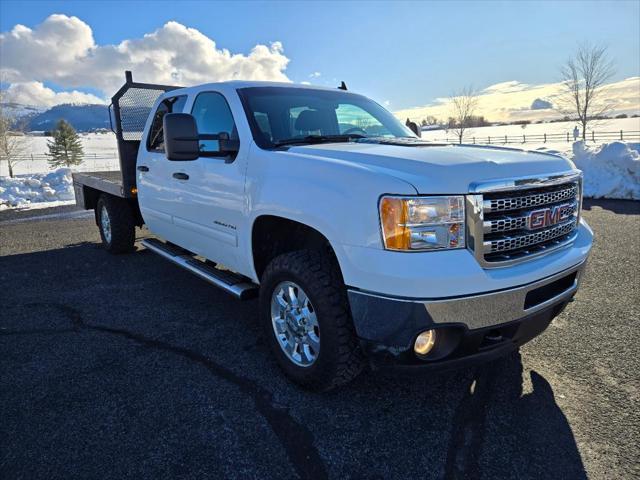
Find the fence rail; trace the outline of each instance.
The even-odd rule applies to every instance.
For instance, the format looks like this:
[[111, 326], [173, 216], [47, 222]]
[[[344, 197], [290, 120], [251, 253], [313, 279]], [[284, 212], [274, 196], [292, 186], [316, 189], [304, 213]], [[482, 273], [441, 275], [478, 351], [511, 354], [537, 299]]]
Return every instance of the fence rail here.
[[[119, 170], [119, 163], [117, 151], [103, 153], [84, 153], [82, 164], [72, 167], [77, 171], [98, 171]], [[25, 154], [12, 157], [14, 165], [14, 171], [16, 175], [45, 173], [51, 170], [48, 161], [51, 158], [45, 154]], [[4, 176], [8, 175], [8, 168], [5, 160], [0, 158], [0, 176]]]
[[[117, 160], [119, 155], [115, 151], [112, 153], [99, 153], [101, 154], [93, 153], [85, 153], [82, 155], [83, 161], [92, 160]], [[44, 153], [42, 154], [29, 154], [15, 155], [11, 157], [17, 162], [28, 161], [48, 161], [51, 157]]]
[[[566, 133], [539, 134], [505, 135], [467, 135], [463, 136], [462, 143], [498, 145], [532, 143], [570, 142], [574, 141], [573, 136], [568, 132]], [[587, 142], [612, 141], [631, 141], [640, 140], [640, 131], [621, 131], [598, 132], [592, 131], [587, 136]], [[451, 136], [447, 135], [446, 137], [433, 138], [429, 138], [429, 140], [448, 143], [459, 143], [459, 136]], [[582, 138], [578, 136], [578, 141]]]

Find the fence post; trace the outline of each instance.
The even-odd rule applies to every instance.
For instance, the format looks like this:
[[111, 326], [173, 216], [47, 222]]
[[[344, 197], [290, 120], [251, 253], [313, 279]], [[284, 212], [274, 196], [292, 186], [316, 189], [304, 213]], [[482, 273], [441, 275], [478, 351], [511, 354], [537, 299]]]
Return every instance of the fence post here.
[[548, 142], [547, 141], [547, 135], [548, 134], [544, 133], [544, 143]]
[[473, 144], [477, 143], [476, 142], [476, 139], [474, 135], [473, 140]]
[[526, 143], [526, 135], [523, 134], [523, 143]]
[[620, 139], [622, 142], [623, 138], [623, 130], [620, 130]]
[[566, 136], [567, 140], [565, 141], [569, 142], [570, 141], [569, 138], [569, 132], [567, 132]]
[[505, 135], [504, 139], [504, 143], [507, 144], [508, 143], [507, 140], [507, 135]]
[[491, 142], [491, 138], [492, 137], [488, 136], [488, 143], [490, 146]]
[[592, 131], [592, 142], [596, 143], [595, 142], [595, 133], [596, 132]]

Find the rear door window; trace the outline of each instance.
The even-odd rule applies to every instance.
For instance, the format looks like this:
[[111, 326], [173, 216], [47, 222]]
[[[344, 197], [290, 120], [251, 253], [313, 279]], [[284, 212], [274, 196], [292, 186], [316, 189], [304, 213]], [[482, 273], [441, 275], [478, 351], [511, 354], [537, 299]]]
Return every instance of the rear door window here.
[[147, 140], [147, 151], [164, 153], [163, 120], [164, 115], [168, 113], [182, 113], [187, 99], [186, 95], [171, 97], [164, 100], [160, 103], [154, 115], [152, 123]]

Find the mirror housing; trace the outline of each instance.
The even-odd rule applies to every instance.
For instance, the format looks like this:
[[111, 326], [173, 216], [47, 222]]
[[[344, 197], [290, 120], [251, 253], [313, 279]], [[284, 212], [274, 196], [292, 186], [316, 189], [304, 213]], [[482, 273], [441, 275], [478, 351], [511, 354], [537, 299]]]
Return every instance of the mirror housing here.
[[408, 118], [405, 124], [413, 133], [419, 137], [421, 137], [421, 130], [417, 123], [413, 122]]
[[[194, 160], [200, 157], [228, 157], [227, 162], [232, 162], [239, 150], [239, 140], [232, 140], [227, 132], [221, 132], [217, 134], [198, 134], [197, 125], [195, 119], [192, 115], [184, 113], [169, 113], [164, 115], [163, 120], [163, 131], [166, 159], [174, 161], [187, 161]], [[201, 151], [200, 146], [200, 140], [214, 140], [218, 142], [218, 149], [214, 151]]]
[[217, 136], [218, 138], [220, 155], [225, 156], [229, 155], [234, 156], [238, 153], [239, 149], [239, 141], [230, 139], [228, 132], [220, 132]]
[[199, 138], [195, 119], [192, 115], [184, 113], [169, 113], [164, 115], [163, 120], [163, 132], [166, 159], [176, 161], [184, 161], [195, 160], [200, 156], [199, 147]]

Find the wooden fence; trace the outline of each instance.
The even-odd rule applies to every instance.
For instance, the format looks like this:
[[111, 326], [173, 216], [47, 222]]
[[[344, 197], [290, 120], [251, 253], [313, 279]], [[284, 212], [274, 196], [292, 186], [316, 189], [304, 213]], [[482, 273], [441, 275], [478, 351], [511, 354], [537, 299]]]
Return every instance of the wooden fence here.
[[[528, 134], [524, 132], [520, 135], [489, 135], [487, 136], [474, 134], [464, 135], [462, 143], [498, 145], [532, 143], [573, 142], [573, 135], [569, 133], [537, 134]], [[587, 142], [593, 142], [632, 141], [640, 141], [640, 131], [620, 131], [605, 131], [601, 132], [591, 131], [587, 136]], [[434, 138], [429, 138], [428, 140], [447, 143], [459, 143], [459, 136], [451, 136], [448, 133], [446, 137]], [[582, 139], [579, 135], [578, 140]]]

